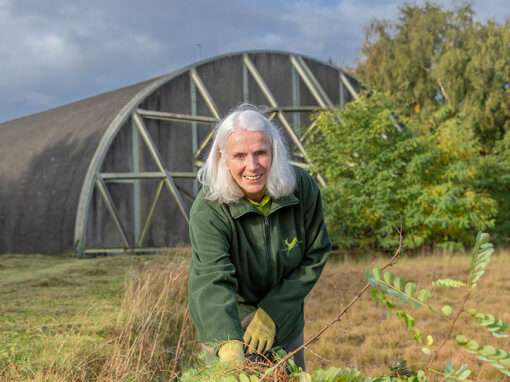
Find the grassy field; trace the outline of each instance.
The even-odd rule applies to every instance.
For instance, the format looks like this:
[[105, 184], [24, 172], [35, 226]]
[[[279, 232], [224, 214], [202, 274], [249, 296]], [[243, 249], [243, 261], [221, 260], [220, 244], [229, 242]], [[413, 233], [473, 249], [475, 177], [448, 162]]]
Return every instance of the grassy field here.
[[[196, 362], [198, 348], [185, 306], [188, 252], [181, 251], [165, 255], [100, 257], [91, 259], [34, 255], [0, 255], [0, 380], [75, 381], [97, 380], [101, 381], [174, 380], [182, 369]], [[369, 376], [379, 376], [388, 372], [388, 364], [406, 359], [411, 370], [424, 368], [428, 360], [401, 322], [365, 295], [353, 307], [345, 317], [310, 346], [306, 354], [308, 371], [318, 367], [351, 367], [359, 369]], [[384, 265], [386, 258], [336, 254], [325, 268], [322, 278], [306, 300], [306, 320], [305, 337], [310, 337], [335, 317], [345, 304], [350, 301], [362, 284], [364, 270], [367, 266]], [[443, 254], [401, 259], [391, 272], [432, 291], [434, 305], [449, 304], [456, 308], [461, 298], [458, 290], [432, 288], [431, 281], [441, 278], [466, 279], [470, 256]], [[510, 253], [495, 253], [485, 275], [467, 305], [483, 312], [496, 314], [502, 321], [510, 322]], [[456, 346], [446, 346], [433, 367], [444, 371], [446, 359], [450, 359], [457, 367], [466, 362], [473, 371], [472, 379], [478, 381], [505, 381], [504, 376], [491, 366], [485, 365]], [[497, 348], [510, 350], [508, 338], [494, 339], [465, 316], [460, 322], [455, 334], [461, 333], [483, 344], [490, 344]], [[406, 308], [416, 320], [417, 327], [439, 340], [447, 327], [424, 309]]]

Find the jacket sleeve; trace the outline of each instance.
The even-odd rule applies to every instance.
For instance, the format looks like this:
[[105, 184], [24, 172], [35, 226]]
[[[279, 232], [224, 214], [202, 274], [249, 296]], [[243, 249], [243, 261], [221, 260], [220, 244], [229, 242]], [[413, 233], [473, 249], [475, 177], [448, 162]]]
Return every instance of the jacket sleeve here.
[[188, 286], [188, 294], [190, 315], [197, 331], [200, 342], [218, 343], [227, 340], [242, 340], [243, 332], [239, 318], [237, 307], [237, 281], [235, 277], [235, 269], [230, 260], [229, 249], [229, 236], [230, 228], [227, 222], [221, 219], [217, 211], [210, 209], [203, 203], [197, 211], [192, 211], [190, 218], [190, 236], [192, 247], [192, 257], [190, 267]]
[[310, 175], [306, 174], [302, 179], [300, 186], [300, 199], [303, 204], [304, 224], [304, 247], [305, 253], [301, 264], [291, 272], [265, 296], [259, 304], [271, 317], [278, 327], [285, 321], [290, 312], [295, 311], [314, 286], [320, 275], [326, 263], [331, 251], [331, 244], [324, 220], [320, 190], [318, 185]]

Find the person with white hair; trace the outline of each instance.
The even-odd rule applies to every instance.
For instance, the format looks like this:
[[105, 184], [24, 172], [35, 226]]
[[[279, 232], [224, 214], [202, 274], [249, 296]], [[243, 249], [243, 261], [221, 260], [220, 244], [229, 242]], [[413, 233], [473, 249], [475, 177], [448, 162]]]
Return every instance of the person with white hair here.
[[[246, 353], [262, 354], [280, 348], [291, 352], [303, 344], [304, 312], [304, 300], [318, 279], [330, 253], [331, 245], [324, 221], [320, 191], [316, 182], [305, 170], [291, 165], [285, 142], [277, 127], [257, 108], [244, 103], [226, 116], [217, 126], [211, 149], [203, 167], [198, 171], [198, 178], [203, 186], [193, 204], [190, 214], [190, 235], [192, 250], [188, 290], [190, 314], [200, 341], [223, 362], [242, 364]], [[295, 355], [295, 363], [305, 370], [304, 355], [302, 350]]]

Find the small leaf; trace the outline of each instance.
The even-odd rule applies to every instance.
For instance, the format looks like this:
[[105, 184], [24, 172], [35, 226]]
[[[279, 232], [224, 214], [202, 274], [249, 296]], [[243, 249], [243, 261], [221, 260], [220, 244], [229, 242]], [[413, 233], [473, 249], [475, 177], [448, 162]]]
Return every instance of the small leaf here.
[[268, 368], [264, 371], [264, 375], [268, 376], [272, 375], [274, 371], [273, 368]]
[[471, 373], [471, 371], [469, 370], [464, 370], [464, 371], [459, 374], [458, 373], [458, 378], [462, 380], [465, 380]]
[[398, 290], [402, 290], [404, 286], [404, 279], [400, 277], [398, 277], [394, 279], [394, 285]]
[[377, 290], [379, 289], [374, 289], [370, 292], [370, 296], [373, 301], [376, 302], [384, 303], [385, 299], [386, 299], [386, 295], [384, 292]]
[[469, 340], [465, 346], [467, 348], [470, 350], [476, 351], [479, 347], [478, 343], [477, 342], [473, 340]]
[[384, 272], [383, 277], [384, 281], [389, 284], [392, 284], [394, 279], [394, 276], [392, 272], [386, 271], [388, 272]]
[[423, 289], [418, 292], [417, 299], [422, 302], [426, 302], [431, 295], [429, 291], [425, 289]]
[[467, 364], [463, 364], [465, 365], [462, 365], [456, 373], [459, 374], [460, 374], [465, 370], [466, 370], [468, 365]]
[[430, 335], [427, 336], [427, 340], [426, 342], [427, 346], [431, 346], [434, 342], [434, 340], [432, 336]]
[[416, 291], [417, 287], [415, 283], [411, 282], [408, 282], [405, 287], [405, 293], [410, 296], [413, 296]]
[[448, 279], [440, 279], [432, 283], [434, 286], [439, 287], [457, 288], [466, 286], [467, 285], [463, 282], [458, 280]]
[[431, 354], [430, 348], [429, 350], [427, 347], [424, 347], [421, 349], [423, 353], [428, 355]]
[[398, 297], [403, 303], [408, 303], [410, 301], [409, 298], [408, 296], [407, 298], [407, 295], [400, 293], [399, 292]]
[[489, 357], [495, 354], [496, 354], [496, 349], [493, 347], [489, 345], [484, 345], [486, 346], [481, 346], [478, 350], [479, 353], [485, 356]]
[[468, 341], [466, 337], [463, 335], [457, 335], [456, 337], [456, 341], [458, 345], [463, 346], [465, 346], [466, 345]]
[[498, 349], [495, 354], [492, 355], [491, 358], [498, 359], [503, 359], [509, 356], [509, 352], [508, 354], [506, 351]]
[[374, 277], [378, 280], [382, 280], [382, 272], [381, 268], [377, 267], [374, 267], [373, 269], [373, 273]]
[[404, 311], [399, 311], [397, 312], [396, 313], [397, 317], [403, 322], [405, 323], [408, 331], [411, 331], [415, 324], [415, 322], [414, 318]]
[[376, 286], [378, 285], [378, 281], [375, 279], [371, 269], [369, 268], [368, 267], [365, 271], [365, 278], [369, 283], [372, 286]]
[[441, 309], [441, 313], [446, 316], [449, 316], [452, 312], [452, 308], [448, 305], [444, 305]]
[[413, 338], [420, 343], [422, 343], [423, 342], [422, 337], [422, 335], [425, 333], [419, 329], [415, 328], [414, 330], [414, 334], [415, 333]]

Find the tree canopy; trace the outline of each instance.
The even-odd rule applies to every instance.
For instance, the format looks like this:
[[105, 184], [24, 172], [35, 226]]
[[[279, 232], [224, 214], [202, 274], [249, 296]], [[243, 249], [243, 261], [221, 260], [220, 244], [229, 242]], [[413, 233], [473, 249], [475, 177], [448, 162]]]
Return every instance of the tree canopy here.
[[446, 106], [458, 112], [470, 116], [463, 123], [464, 128], [471, 130], [488, 151], [510, 128], [510, 21], [501, 24], [491, 20], [484, 23], [475, 20], [473, 7], [469, 2], [448, 10], [438, 3], [427, 2], [422, 5], [404, 4], [396, 21], [374, 20], [367, 29], [358, 64], [355, 70], [356, 74], [370, 88], [390, 94], [395, 99], [400, 114], [425, 120], [442, 106]]
[[[392, 248], [398, 239], [394, 229], [402, 218], [407, 248], [416, 248], [426, 244], [457, 248], [471, 244], [471, 239], [477, 230], [489, 230], [496, 235], [494, 241], [509, 242], [510, 235], [510, 22], [476, 21], [472, 3], [466, 2], [448, 9], [440, 3], [427, 2], [422, 4], [404, 4], [396, 20], [374, 20], [367, 29], [355, 75], [364, 82], [366, 91], [359, 100], [350, 104], [344, 109], [319, 113], [316, 117], [317, 128], [307, 144], [315, 170], [325, 176], [329, 184], [323, 190], [326, 218], [333, 241], [339, 247], [361, 247]], [[404, 124], [395, 123], [399, 118]]]

